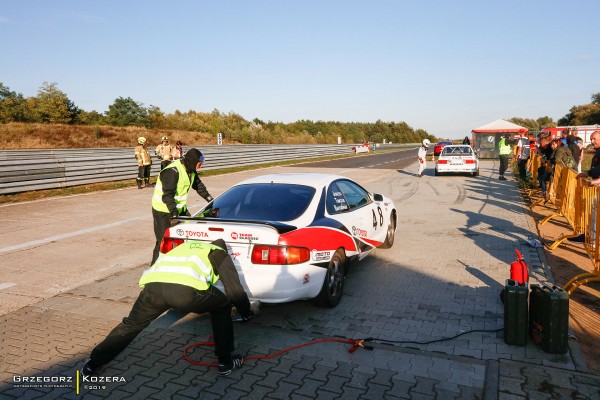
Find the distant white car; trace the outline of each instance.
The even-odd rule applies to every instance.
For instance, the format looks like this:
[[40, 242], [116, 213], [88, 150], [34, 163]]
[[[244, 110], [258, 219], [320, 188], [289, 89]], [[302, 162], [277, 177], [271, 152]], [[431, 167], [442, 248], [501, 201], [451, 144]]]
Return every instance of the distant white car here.
[[397, 224], [396, 208], [392, 200], [380, 194], [372, 194], [350, 179], [338, 175], [310, 173], [290, 173], [259, 176], [239, 183], [217, 197], [192, 217], [179, 219], [186, 222], [167, 229], [161, 245], [161, 252], [166, 253], [184, 241], [197, 240], [209, 242], [219, 239], [223, 239], [238, 271], [241, 282], [250, 298], [268, 303], [279, 303], [312, 298], [317, 304], [332, 307], [338, 304], [342, 296], [347, 264], [353, 260], [361, 260], [375, 249], [392, 247]]
[[435, 169], [435, 175], [438, 176], [444, 173], [469, 173], [473, 176], [479, 176], [479, 160], [470, 145], [447, 145], [442, 150], [436, 162]]

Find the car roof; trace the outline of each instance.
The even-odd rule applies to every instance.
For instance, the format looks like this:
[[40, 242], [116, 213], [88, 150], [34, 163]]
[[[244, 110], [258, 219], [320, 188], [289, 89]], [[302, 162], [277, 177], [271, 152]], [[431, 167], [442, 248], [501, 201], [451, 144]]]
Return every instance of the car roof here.
[[277, 174], [269, 174], [246, 179], [238, 184], [265, 183], [282, 183], [303, 185], [315, 187], [318, 187], [326, 185], [338, 179], [349, 179], [340, 175], [317, 173], [281, 173]]

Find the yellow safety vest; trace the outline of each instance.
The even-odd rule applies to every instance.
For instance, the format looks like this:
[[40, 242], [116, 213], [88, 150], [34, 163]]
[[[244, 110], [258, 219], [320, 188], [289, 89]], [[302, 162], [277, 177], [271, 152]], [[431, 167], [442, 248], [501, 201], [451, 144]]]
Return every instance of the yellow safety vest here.
[[185, 285], [200, 290], [206, 290], [218, 281], [219, 277], [214, 271], [208, 257], [211, 250], [223, 250], [219, 247], [208, 243], [195, 241], [189, 241], [178, 246], [167, 254], [161, 254], [157, 260], [149, 269], [145, 270], [139, 282], [139, 286], [143, 287], [147, 284], [153, 282], [171, 283]]
[[507, 145], [503, 136], [498, 143], [499, 151], [499, 155], [507, 155], [511, 153], [511, 149], [510, 145]]
[[[188, 175], [184, 165], [182, 163], [180, 159], [173, 162], [163, 169], [163, 171], [169, 168], [177, 168], [179, 175], [175, 195], [175, 201], [179, 215], [183, 215], [187, 210], [187, 198], [191, 185], [195, 177], [195, 173]], [[170, 212], [167, 206], [162, 199], [163, 193], [161, 175], [159, 174], [155, 187], [152, 202], [152, 206], [156, 211], [168, 213]]]

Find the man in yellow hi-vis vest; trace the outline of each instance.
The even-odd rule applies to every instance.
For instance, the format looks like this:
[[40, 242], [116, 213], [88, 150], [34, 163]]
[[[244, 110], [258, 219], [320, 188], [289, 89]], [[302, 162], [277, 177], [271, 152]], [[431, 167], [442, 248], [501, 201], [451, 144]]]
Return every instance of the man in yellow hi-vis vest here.
[[160, 172], [156, 182], [152, 202], [152, 210], [154, 225], [154, 231], [156, 239], [155, 246], [153, 252], [151, 264], [153, 264], [158, 258], [161, 242], [166, 229], [176, 222], [172, 219], [181, 216], [190, 215], [187, 206], [187, 197], [190, 189], [194, 189], [202, 197], [209, 203], [213, 199], [200, 179], [197, 172], [201, 167], [204, 160], [204, 155], [197, 149], [193, 148], [185, 153], [183, 157], [175, 161], [170, 164]]
[[511, 153], [511, 146], [505, 142], [510, 139], [510, 135], [507, 134], [500, 138], [498, 143], [500, 164], [499, 167], [499, 180], [507, 180], [504, 176], [505, 171], [508, 169], [509, 158]]
[[[241, 367], [244, 359], [240, 356], [231, 354], [234, 348], [234, 336], [231, 312], [233, 303], [245, 322], [254, 316], [246, 293], [241, 285], [237, 271], [222, 238], [210, 243], [195, 241], [185, 242], [166, 254], [162, 254], [154, 265], [144, 272], [139, 283], [143, 289], [129, 314], [119, 325], [115, 327], [103, 341], [94, 348], [81, 370], [82, 374], [88, 376], [96, 374], [101, 366], [114, 359], [148, 325], [166, 311], [173, 309], [187, 313], [210, 313], [215, 343], [215, 353], [219, 361], [218, 371], [219, 375], [228, 375], [234, 369]], [[214, 286], [219, 279], [222, 283], [225, 293]]]

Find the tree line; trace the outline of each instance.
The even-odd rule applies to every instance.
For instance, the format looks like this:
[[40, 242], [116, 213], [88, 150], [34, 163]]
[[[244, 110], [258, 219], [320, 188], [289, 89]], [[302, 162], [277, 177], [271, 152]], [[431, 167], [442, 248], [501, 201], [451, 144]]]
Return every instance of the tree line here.
[[0, 123], [20, 122], [29, 123], [132, 127], [200, 132], [215, 134], [220, 132], [227, 140], [247, 144], [270, 143], [337, 143], [338, 137], [345, 143], [372, 142], [417, 143], [426, 138], [435, 141], [435, 137], [422, 129], [415, 129], [404, 122], [387, 122], [379, 120], [373, 123], [321, 121], [301, 120], [290, 123], [263, 121], [257, 118], [249, 121], [235, 112], [225, 113], [215, 109], [211, 112], [188, 111], [184, 112], [177, 110], [171, 114], [161, 111], [159, 107], [151, 105], [147, 107], [131, 98], [118, 97], [104, 113], [93, 111], [86, 111], [76, 106], [55, 83], [44, 82], [38, 91], [36, 96], [26, 97], [14, 91], [0, 82]]
[[600, 93], [596, 93], [591, 96], [591, 103], [583, 105], [573, 106], [566, 115], [561, 118], [555, 123], [552, 118], [546, 116], [533, 120], [535, 119], [522, 118], [516, 117], [509, 119], [509, 121], [534, 131], [538, 131], [546, 127], [567, 126], [590, 125], [600, 124]]

